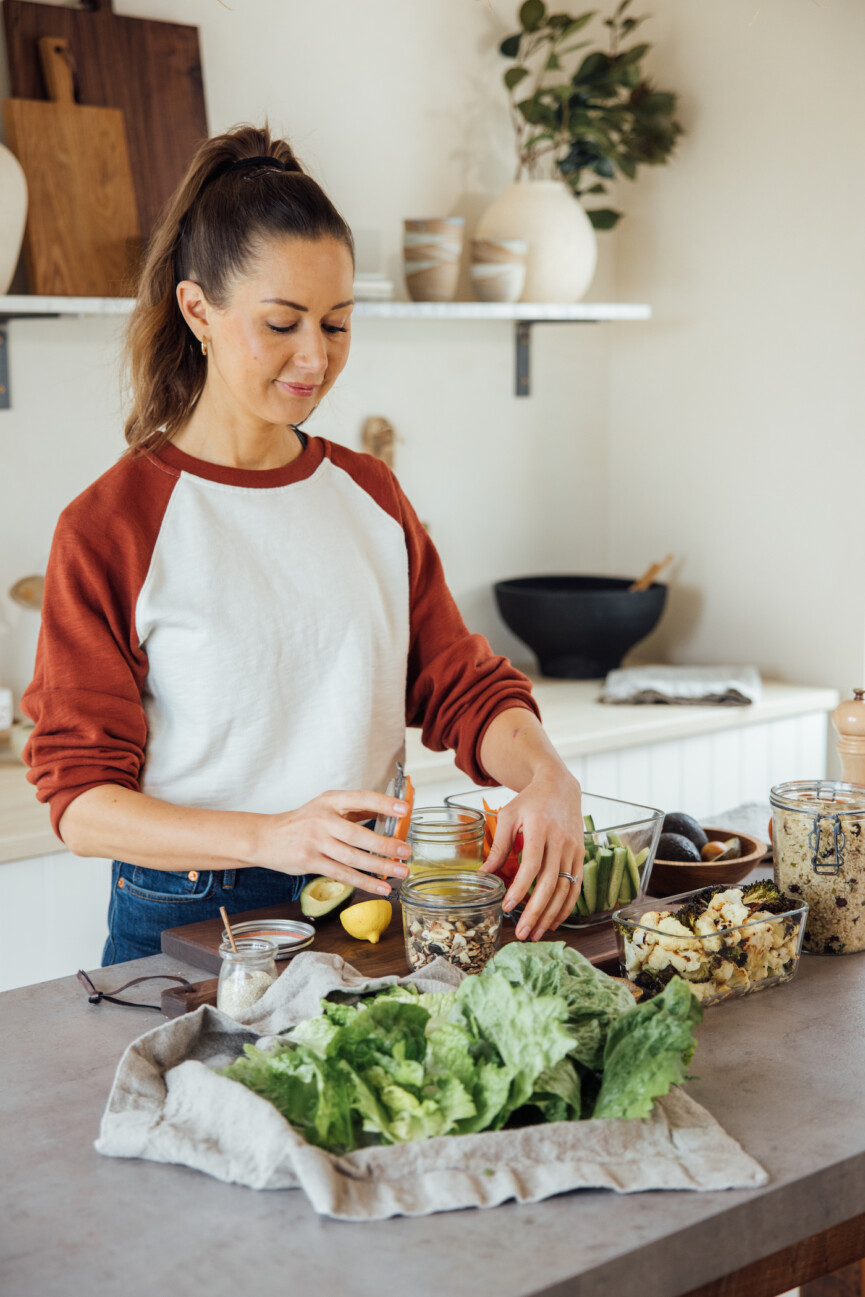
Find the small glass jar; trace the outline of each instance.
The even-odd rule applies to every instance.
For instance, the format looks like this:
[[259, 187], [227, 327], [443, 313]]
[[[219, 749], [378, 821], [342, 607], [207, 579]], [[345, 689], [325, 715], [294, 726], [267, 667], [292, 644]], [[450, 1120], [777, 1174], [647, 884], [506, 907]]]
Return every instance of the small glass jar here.
[[236, 940], [237, 948], [235, 952], [226, 936], [219, 949], [222, 959], [217, 988], [217, 1009], [231, 1017], [235, 1017], [249, 1008], [262, 997], [278, 976], [275, 959], [278, 947], [276, 941], [263, 938], [240, 938]]
[[865, 949], [865, 787], [834, 781], [791, 781], [771, 788], [775, 880], [780, 890], [810, 904], [803, 948], [810, 953], [831, 954], [853, 953]]
[[477, 870], [483, 861], [485, 822], [483, 814], [476, 810], [442, 805], [413, 810], [407, 839], [412, 848], [412, 856], [409, 865], [411, 874], [431, 869]]
[[404, 880], [400, 889], [406, 952], [409, 965], [415, 971], [439, 957], [443, 957], [465, 973], [479, 973], [496, 951], [500, 938], [505, 884], [497, 875], [443, 870], [421, 872]]

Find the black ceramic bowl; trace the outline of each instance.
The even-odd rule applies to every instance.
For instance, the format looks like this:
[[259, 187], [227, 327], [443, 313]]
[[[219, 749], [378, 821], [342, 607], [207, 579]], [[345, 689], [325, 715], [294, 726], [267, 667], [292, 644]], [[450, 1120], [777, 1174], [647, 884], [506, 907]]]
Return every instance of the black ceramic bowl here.
[[497, 583], [494, 588], [499, 611], [508, 628], [535, 652], [544, 676], [577, 679], [599, 678], [620, 665], [625, 654], [654, 629], [663, 611], [667, 590], [666, 584], [655, 583], [643, 592], [628, 592], [631, 579], [604, 577], [556, 575], [519, 578]]

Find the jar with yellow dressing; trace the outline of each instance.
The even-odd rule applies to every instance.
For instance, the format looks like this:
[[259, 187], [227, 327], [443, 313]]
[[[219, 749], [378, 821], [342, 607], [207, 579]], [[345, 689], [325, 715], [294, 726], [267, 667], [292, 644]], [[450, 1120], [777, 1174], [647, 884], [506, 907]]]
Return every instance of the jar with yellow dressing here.
[[485, 822], [482, 813], [469, 809], [443, 805], [415, 809], [412, 815], [407, 839], [412, 848], [412, 856], [409, 865], [411, 874], [436, 870], [476, 871], [483, 860]]

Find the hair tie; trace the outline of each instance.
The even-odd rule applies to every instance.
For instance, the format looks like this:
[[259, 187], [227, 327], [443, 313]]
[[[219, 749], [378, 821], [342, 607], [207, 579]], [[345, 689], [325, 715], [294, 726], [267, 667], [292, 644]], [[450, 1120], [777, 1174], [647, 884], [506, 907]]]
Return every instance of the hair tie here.
[[[230, 172], [243, 169], [264, 168], [285, 173], [291, 168], [281, 159], [268, 155], [258, 155], [253, 157], [239, 159], [233, 162], [216, 169], [203, 184], [195, 201], [197, 202], [202, 192], [212, 183]], [[182, 237], [185, 232], [190, 212], [186, 211], [178, 222], [178, 233]]]

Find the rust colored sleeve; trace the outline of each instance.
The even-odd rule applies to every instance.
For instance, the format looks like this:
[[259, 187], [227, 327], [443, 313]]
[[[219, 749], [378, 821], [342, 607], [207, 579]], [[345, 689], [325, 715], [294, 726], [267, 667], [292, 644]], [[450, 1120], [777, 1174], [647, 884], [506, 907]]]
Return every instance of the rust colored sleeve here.
[[529, 680], [505, 658], [495, 654], [483, 635], [469, 633], [447, 584], [439, 554], [394, 475], [380, 460], [329, 445], [328, 450], [335, 463], [347, 470], [403, 528], [408, 556], [410, 592], [410, 639], [406, 700], [406, 723], [421, 729], [424, 746], [433, 750], [453, 749], [457, 766], [475, 782], [487, 786], [495, 783], [480, 763], [480, 747], [488, 726], [502, 711], [515, 707], [527, 708], [540, 718]]
[[51, 824], [59, 837], [59, 821], [70, 803], [85, 790], [110, 782], [137, 791], [148, 732], [141, 697], [147, 666], [146, 656], [136, 641], [135, 607], [158, 530], [175, 478], [148, 461], [122, 460], [64, 511], [56, 528], [46, 573], [45, 593], [33, 680], [22, 697], [21, 709], [36, 723], [23, 754], [39, 800], [50, 804]]

